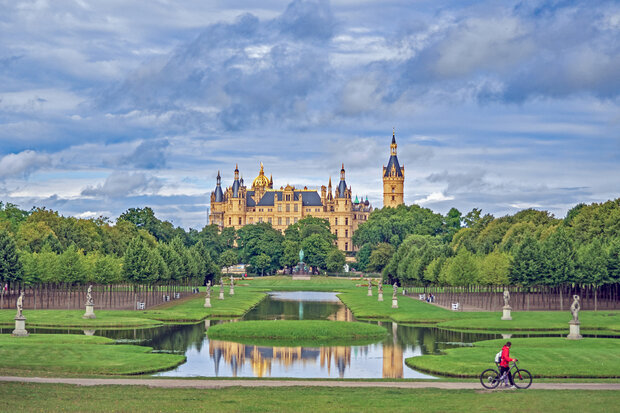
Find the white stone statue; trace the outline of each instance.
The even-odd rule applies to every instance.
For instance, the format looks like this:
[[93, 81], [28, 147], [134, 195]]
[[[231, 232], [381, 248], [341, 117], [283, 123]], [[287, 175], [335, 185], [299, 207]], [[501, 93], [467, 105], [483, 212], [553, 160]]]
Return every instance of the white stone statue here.
[[381, 294], [383, 294], [382, 282], [381, 284], [381, 281], [378, 285], [378, 292]]
[[220, 287], [223, 292], [224, 284], [223, 277], [221, 277], [220, 280]]
[[23, 312], [22, 314], [23, 308], [23, 300], [24, 292], [22, 291], [17, 300], [16, 307], [17, 307], [17, 311], [16, 318], [20, 318], [23, 317]]
[[580, 301], [579, 303], [580, 297], [577, 295], [573, 295], [574, 300], [570, 308], [571, 313], [573, 318], [573, 322], [575, 323], [579, 323], [578, 314], [580, 310]]
[[232, 275], [230, 277], [230, 287], [233, 288], [234, 288], [234, 279]]
[[505, 303], [505, 307], [509, 307], [510, 295], [509, 290], [506, 288], [505, 287], [503, 294], [503, 298]]
[[90, 305], [92, 306], [93, 305], [92, 292], [92, 285], [89, 285], [88, 289], [87, 290], [86, 304], [87, 306]]
[[395, 300], [396, 300], [396, 296], [398, 289], [398, 287], [396, 283], [394, 283], [393, 286], [393, 295], [392, 299]]
[[206, 298], [210, 298], [211, 296], [211, 281], [209, 280], [206, 287]]

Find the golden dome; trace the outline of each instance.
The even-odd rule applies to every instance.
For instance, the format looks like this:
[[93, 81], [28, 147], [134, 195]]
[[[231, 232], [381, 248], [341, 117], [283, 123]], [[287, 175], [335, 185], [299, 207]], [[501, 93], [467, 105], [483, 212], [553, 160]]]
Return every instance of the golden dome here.
[[252, 188], [254, 189], [259, 188], [268, 188], [270, 184], [270, 180], [264, 175], [264, 170], [262, 162], [261, 161], [259, 175], [255, 178], [252, 184]]

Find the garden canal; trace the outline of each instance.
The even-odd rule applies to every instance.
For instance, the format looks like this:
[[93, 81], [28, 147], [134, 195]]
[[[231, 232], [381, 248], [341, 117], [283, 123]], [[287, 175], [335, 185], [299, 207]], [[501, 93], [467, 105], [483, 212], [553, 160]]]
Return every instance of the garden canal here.
[[[216, 323], [232, 321], [207, 321], [190, 325], [168, 325], [154, 328], [136, 329], [85, 330], [84, 334], [105, 336], [123, 342], [146, 345], [154, 348], [156, 352], [171, 352], [185, 355], [188, 361], [174, 369], [156, 375], [170, 377], [222, 377], [327, 378], [433, 378], [428, 375], [413, 370], [405, 365], [405, 358], [425, 354], [437, 354], [444, 349], [467, 345], [474, 341], [501, 338], [499, 334], [482, 334], [453, 332], [430, 327], [406, 326], [388, 322], [379, 322], [387, 331], [386, 337], [373, 344], [306, 347], [277, 347], [247, 344], [209, 339], [207, 330]], [[342, 304], [335, 293], [321, 292], [271, 292], [268, 297], [244, 316], [243, 320], [322, 320], [355, 321], [351, 311]], [[76, 330], [32, 328], [30, 333], [76, 333]]]

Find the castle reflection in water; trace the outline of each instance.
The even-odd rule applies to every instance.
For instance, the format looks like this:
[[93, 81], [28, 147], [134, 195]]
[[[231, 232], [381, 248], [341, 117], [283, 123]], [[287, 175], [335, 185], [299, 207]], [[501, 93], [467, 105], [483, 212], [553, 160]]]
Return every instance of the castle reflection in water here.
[[[351, 364], [352, 346], [293, 347], [273, 347], [250, 345], [232, 342], [215, 340], [209, 340], [209, 355], [214, 361], [215, 373], [218, 377], [221, 363], [230, 366], [233, 377], [237, 377], [240, 368], [244, 365], [249, 364], [255, 377], [271, 377], [272, 366], [278, 365], [286, 369], [296, 366], [318, 365], [321, 370], [326, 370], [328, 375], [331, 375], [332, 368], [337, 369], [339, 377], [343, 378], [347, 369]], [[384, 378], [403, 378], [403, 351], [400, 345], [395, 342], [395, 328], [393, 343], [383, 342], [383, 369], [382, 373]], [[350, 310], [343, 306], [327, 319], [338, 321], [353, 321], [353, 316]], [[369, 346], [357, 346], [361, 352], [367, 352]]]

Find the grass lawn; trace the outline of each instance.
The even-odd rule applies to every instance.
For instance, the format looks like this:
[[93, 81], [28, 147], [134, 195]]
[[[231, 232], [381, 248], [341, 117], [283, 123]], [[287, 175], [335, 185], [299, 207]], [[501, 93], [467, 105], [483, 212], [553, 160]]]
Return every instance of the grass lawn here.
[[[615, 378], [620, 377], [620, 345], [617, 339], [588, 338], [576, 341], [559, 338], [512, 338], [511, 357], [519, 359], [518, 366], [531, 372], [534, 377], [563, 378], [602, 378], [606, 377]], [[465, 347], [446, 350], [444, 355], [428, 355], [406, 359], [406, 364], [414, 369], [446, 376], [469, 377], [477, 377], [484, 370], [488, 368], [494, 368], [493, 358], [505, 343], [506, 339], [475, 342], [473, 347]]]
[[319, 276], [313, 276], [311, 280], [292, 280], [291, 276], [270, 276], [266, 277], [256, 277], [251, 280], [238, 280], [240, 284], [247, 284], [253, 287], [260, 288], [267, 290], [278, 291], [340, 291], [348, 289], [355, 288], [356, 284], [364, 283], [366, 285], [366, 279], [361, 280], [357, 278], [352, 279], [348, 278]]
[[375, 341], [383, 339], [387, 334], [387, 330], [379, 326], [365, 323], [355, 322], [304, 320], [270, 320], [268, 321], [244, 321], [236, 323], [219, 324], [210, 328], [207, 333], [209, 338], [216, 339], [237, 341], [250, 339], [252, 344], [264, 344], [283, 345], [293, 343], [298, 346], [303, 345], [317, 346], [338, 343], [346, 343], [350, 345], [355, 340]]
[[0, 339], [0, 375], [7, 375], [97, 375], [128, 375], [155, 372], [172, 368], [185, 361], [185, 356], [181, 355], [160, 353], [151, 353], [152, 348], [148, 347], [129, 345], [117, 345], [114, 340], [102, 337], [64, 334], [48, 334], [40, 335], [34, 334], [27, 337], [12, 337], [8, 334], [1, 334]]
[[562, 391], [554, 390], [496, 391], [421, 389], [339, 388], [285, 387], [279, 388], [256, 388], [244, 387], [216, 389], [167, 389], [130, 386], [100, 386], [84, 388], [79, 386], [55, 384], [3, 383], [0, 387], [1, 410], [9, 412], [61, 411], [65, 412], [104, 411], [150, 412], [162, 411], [171, 412], [206, 411], [217, 412], [374, 412], [494, 412], [499, 410], [509, 412], [541, 412], [572, 411], [578, 408], [580, 412], [620, 412], [617, 391]]

